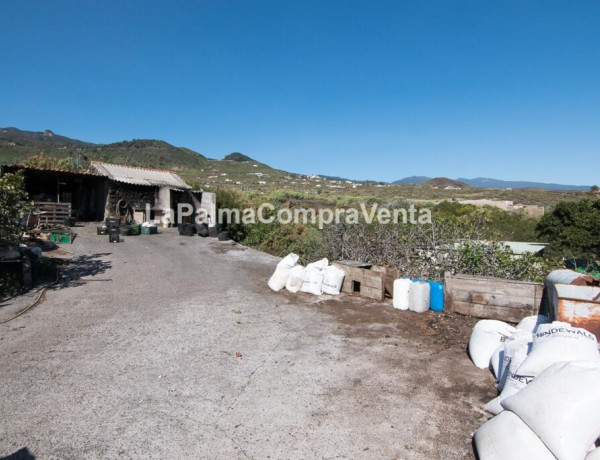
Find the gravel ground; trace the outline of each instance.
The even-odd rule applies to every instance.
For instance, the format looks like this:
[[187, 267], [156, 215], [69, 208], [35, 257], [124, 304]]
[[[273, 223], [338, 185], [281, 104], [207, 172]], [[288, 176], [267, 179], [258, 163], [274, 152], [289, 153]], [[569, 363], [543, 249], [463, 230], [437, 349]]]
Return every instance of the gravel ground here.
[[[86, 458], [344, 458], [453, 459], [473, 458], [471, 433], [488, 418], [482, 406], [495, 395], [492, 374], [475, 368], [465, 351], [474, 318], [431, 313], [419, 314], [394, 310], [389, 302], [373, 302], [349, 296], [330, 297], [271, 292], [265, 284], [279, 259], [232, 243], [178, 235], [175, 229], [161, 229], [161, 234], [124, 237], [122, 243], [110, 244], [107, 236], [95, 236], [95, 226], [76, 227], [78, 237], [56, 254], [71, 260], [62, 270], [60, 283], [48, 289], [38, 305], [0, 329], [0, 457], [81, 459]], [[0, 321], [16, 308], [30, 296], [0, 305]]]

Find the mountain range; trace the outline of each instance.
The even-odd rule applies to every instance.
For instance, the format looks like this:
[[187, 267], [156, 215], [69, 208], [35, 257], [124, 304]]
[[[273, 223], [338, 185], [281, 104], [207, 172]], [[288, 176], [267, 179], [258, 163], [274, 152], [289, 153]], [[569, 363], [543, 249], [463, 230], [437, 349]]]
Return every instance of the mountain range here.
[[[162, 140], [138, 139], [107, 144], [97, 144], [73, 139], [56, 134], [50, 130], [39, 132], [21, 130], [17, 128], [0, 128], [0, 164], [19, 163], [27, 158], [42, 153], [50, 157], [60, 159], [71, 159], [79, 167], [85, 167], [93, 160], [147, 167], [169, 169], [177, 172], [185, 179], [193, 181], [204, 181], [216, 175], [229, 176], [233, 181], [240, 180], [248, 181], [249, 175], [256, 180], [261, 177], [270, 177], [272, 181], [288, 175], [301, 176], [272, 168], [238, 152], [231, 153], [222, 160], [214, 160], [185, 147], [176, 147]], [[570, 185], [522, 181], [507, 181], [480, 177], [472, 179], [460, 178], [454, 180], [446, 178], [433, 178], [425, 176], [411, 176], [391, 183], [402, 185], [427, 185], [439, 187], [466, 185], [478, 188], [511, 189], [532, 188], [550, 190], [563, 190], [588, 191], [591, 187]], [[338, 177], [320, 175], [324, 179], [346, 180]], [[372, 181], [353, 181], [366, 183]]]
[[[472, 179], [464, 178], [457, 178], [456, 181], [464, 183], [472, 187], [479, 188], [510, 189], [516, 189], [531, 188], [549, 190], [560, 190], [589, 191], [591, 186], [567, 185], [563, 184], [523, 181], [508, 181], [490, 178], [477, 177]], [[434, 178], [423, 176], [411, 176], [392, 182], [392, 184], [403, 185], [421, 185], [429, 182]]]

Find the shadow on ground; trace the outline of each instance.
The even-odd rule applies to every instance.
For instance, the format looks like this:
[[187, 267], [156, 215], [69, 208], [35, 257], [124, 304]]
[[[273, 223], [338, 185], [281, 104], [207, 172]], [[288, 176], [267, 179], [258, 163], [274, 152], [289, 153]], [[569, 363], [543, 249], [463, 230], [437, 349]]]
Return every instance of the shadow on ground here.
[[14, 453], [7, 456], [0, 457], [0, 460], [34, 460], [37, 458], [33, 455], [32, 455], [27, 447], [24, 447], [15, 452]]
[[[70, 259], [64, 259], [64, 264], [61, 264], [58, 269], [58, 281], [52, 289], [61, 289], [80, 285], [88, 281], [100, 281], [92, 278], [105, 273], [112, 267], [112, 263], [101, 259], [104, 257], [110, 255], [110, 253], [98, 253], [89, 255], [83, 255]], [[105, 278], [101, 281], [108, 281]]]

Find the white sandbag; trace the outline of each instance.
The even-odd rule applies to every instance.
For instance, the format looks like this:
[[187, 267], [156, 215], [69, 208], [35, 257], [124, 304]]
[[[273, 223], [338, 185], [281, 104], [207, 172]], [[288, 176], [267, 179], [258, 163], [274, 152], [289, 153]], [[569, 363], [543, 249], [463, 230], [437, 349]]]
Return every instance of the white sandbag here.
[[[514, 334], [506, 338], [503, 345], [504, 349], [503, 360], [499, 370], [498, 383], [498, 391], [502, 392], [504, 385], [509, 374], [510, 366], [516, 353], [520, 352], [522, 347], [526, 344], [526, 353], [520, 353], [519, 358], [518, 366], [520, 366], [524, 361], [531, 349], [533, 338], [533, 334], [527, 331], [517, 329]], [[516, 374], [518, 367], [514, 367], [513, 372]]]
[[485, 409], [491, 413], [496, 415], [504, 410], [500, 403], [505, 399], [517, 393], [532, 381], [534, 377], [526, 376], [522, 376], [517, 374], [518, 369], [527, 356], [531, 343], [527, 338], [527, 334], [531, 340], [530, 333], [525, 332], [526, 336], [510, 341], [508, 339], [505, 343], [505, 361], [508, 365], [507, 370], [503, 373], [499, 382], [499, 389], [502, 388], [499, 395], [486, 404]]
[[573, 361], [556, 363], [537, 376], [530, 384], [515, 395], [501, 402], [504, 408], [513, 412], [531, 428], [554, 455], [560, 460], [580, 460], [585, 458], [587, 451], [600, 434], [600, 391], [600, 362]]
[[300, 265], [296, 265], [291, 269], [287, 280], [285, 285], [286, 289], [290, 292], [295, 293], [299, 292], [301, 288], [305, 278], [306, 269]]
[[485, 423], [474, 433], [474, 442], [479, 460], [505, 460], [509, 459], [548, 460], [555, 460], [555, 458], [545, 445], [527, 425], [516, 415], [509, 411], [505, 411]]
[[596, 448], [595, 448], [589, 451], [585, 458], [585, 460], [600, 460], [600, 447]]
[[497, 381], [499, 381], [503, 370], [504, 352], [504, 344], [499, 345], [491, 356], [490, 362], [490, 366], [492, 370], [493, 374]]
[[498, 391], [501, 392], [511, 358], [511, 354], [507, 355], [505, 352], [505, 344], [509, 342], [517, 340], [517, 339], [531, 343], [532, 341], [533, 334], [527, 332], [523, 330], [517, 330], [514, 334], [506, 338], [504, 342], [496, 349], [492, 355], [490, 362], [490, 366], [494, 375], [498, 382]]
[[481, 320], [474, 326], [469, 343], [469, 354], [474, 364], [481, 369], [486, 369], [489, 367], [491, 358], [495, 350], [504, 342], [506, 338], [512, 335], [517, 330], [513, 327], [504, 322], [496, 320]]
[[279, 291], [285, 287], [288, 278], [290, 273], [291, 269], [287, 268], [281, 268], [277, 267], [275, 271], [271, 277], [268, 282], [268, 286], [274, 291]]
[[324, 270], [328, 267], [329, 263], [328, 258], [324, 258], [320, 260], [312, 263], [309, 263], [306, 268], [311, 268], [319, 270]]
[[537, 332], [534, 336], [531, 352], [518, 371], [518, 375], [536, 376], [555, 362], [580, 360], [591, 361], [600, 361], [596, 336], [585, 329], [571, 327], [568, 323], [558, 322], [553, 323], [540, 325]]
[[517, 325], [516, 328], [520, 330], [525, 330], [529, 332], [533, 333], [537, 332], [538, 327], [542, 324], [547, 324], [551, 322], [547, 316], [543, 315], [534, 315], [523, 318]]
[[339, 295], [340, 291], [341, 291], [345, 275], [344, 271], [332, 265], [326, 268], [324, 272], [324, 276], [322, 286], [322, 292], [325, 294], [335, 295]]
[[[430, 287], [429, 283], [422, 281], [413, 282], [410, 289], [409, 298], [409, 310], [419, 313], [425, 312], [429, 310], [430, 300]], [[488, 362], [489, 365], [489, 359]]]
[[309, 265], [306, 267], [305, 278], [301, 288], [302, 292], [310, 293], [316, 295], [322, 295], [322, 286], [324, 275], [324, 271], [320, 270]]
[[288, 278], [290, 274], [291, 269], [295, 266], [299, 256], [291, 252], [278, 263], [275, 271], [271, 277], [268, 282], [268, 286], [274, 291], [279, 291], [285, 287]]
[[409, 300], [412, 283], [411, 279], [396, 279], [393, 284], [393, 307], [397, 309], [404, 310], [409, 310]]
[[277, 268], [286, 269], [291, 269], [296, 265], [299, 258], [299, 256], [293, 253], [291, 253], [286, 256], [278, 263]]

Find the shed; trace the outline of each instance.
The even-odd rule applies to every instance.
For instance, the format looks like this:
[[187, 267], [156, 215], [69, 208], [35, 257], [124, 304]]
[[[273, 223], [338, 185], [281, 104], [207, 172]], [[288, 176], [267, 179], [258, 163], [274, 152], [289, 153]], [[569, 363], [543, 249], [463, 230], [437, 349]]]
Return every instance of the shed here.
[[1, 166], [1, 175], [22, 171], [25, 181], [25, 189], [31, 199], [39, 208], [43, 208], [51, 220], [49, 224], [62, 224], [65, 217], [74, 217], [79, 221], [97, 221], [103, 219], [106, 194], [105, 190], [106, 178], [104, 174], [91, 171], [78, 171], [58, 169], [50, 169], [38, 167], [11, 164]]
[[[174, 172], [167, 170], [113, 164], [94, 161], [90, 165], [89, 170], [106, 176], [108, 181], [105, 211], [104, 217], [115, 216], [123, 216], [128, 213], [138, 221], [167, 218], [172, 223], [191, 221], [195, 213], [205, 208], [208, 214], [217, 212], [203, 203], [204, 194], [202, 190], [195, 191]], [[190, 205], [193, 209], [193, 214], [188, 216], [178, 215], [181, 204]], [[146, 215], [149, 209], [150, 216]], [[214, 200], [207, 200], [214, 203]]]

